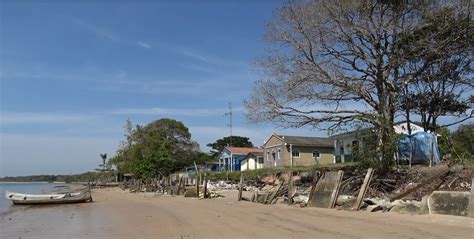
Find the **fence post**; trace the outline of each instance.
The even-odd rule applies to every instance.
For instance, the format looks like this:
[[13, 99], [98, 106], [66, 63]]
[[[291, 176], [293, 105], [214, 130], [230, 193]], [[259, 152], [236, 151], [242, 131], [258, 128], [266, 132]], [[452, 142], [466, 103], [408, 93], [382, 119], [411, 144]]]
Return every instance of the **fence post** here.
[[200, 184], [199, 179], [199, 175], [196, 174], [196, 197], [199, 198], [199, 190]]
[[207, 190], [207, 186], [208, 180], [207, 175], [208, 174], [204, 173], [204, 198], [207, 198], [208, 193]]
[[241, 172], [240, 177], [239, 191], [238, 194], [238, 201], [241, 201], [242, 197], [243, 185], [244, 177], [243, 172]]
[[288, 205], [294, 204], [293, 203], [292, 191], [293, 187], [293, 174], [292, 170], [289, 170], [288, 175]]

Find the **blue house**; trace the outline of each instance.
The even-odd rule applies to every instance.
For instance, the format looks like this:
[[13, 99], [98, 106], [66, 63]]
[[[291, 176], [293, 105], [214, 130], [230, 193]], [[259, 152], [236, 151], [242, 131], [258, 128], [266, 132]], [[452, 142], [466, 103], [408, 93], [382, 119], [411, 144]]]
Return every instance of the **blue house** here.
[[219, 170], [222, 171], [240, 171], [241, 165], [241, 161], [244, 160], [249, 153], [260, 153], [264, 151], [260, 148], [256, 148], [234, 147], [224, 147], [220, 152], [218, 156], [219, 164]]

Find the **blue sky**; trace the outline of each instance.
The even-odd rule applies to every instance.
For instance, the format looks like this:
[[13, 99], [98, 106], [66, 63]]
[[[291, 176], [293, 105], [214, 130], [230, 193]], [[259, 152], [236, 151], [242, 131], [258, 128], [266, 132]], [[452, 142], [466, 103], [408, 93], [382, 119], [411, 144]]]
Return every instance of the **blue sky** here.
[[99, 153], [114, 154], [123, 138], [125, 121], [129, 119], [136, 124], [145, 124], [164, 117], [180, 120], [189, 128], [194, 140], [198, 141], [204, 151], [208, 150], [205, 145], [229, 134], [228, 119], [224, 116], [230, 101], [234, 107], [234, 134], [249, 137], [258, 147], [274, 132], [293, 135], [326, 136], [328, 133], [305, 128], [284, 130], [270, 125], [250, 125], [245, 122], [243, 102], [250, 95], [254, 81], [260, 78], [254, 63], [264, 50], [263, 37], [265, 22], [270, 20], [274, 11], [282, 4], [278, 0], [204, 1], [130, 1], [86, 0], [82, 1], [66, 0], [0, 0], [0, 176], [43, 174], [60, 174], [79, 173], [93, 170], [100, 161]]
[[[0, 32], [1, 132], [0, 176], [37, 174], [78, 173], [94, 169], [99, 161], [99, 153], [106, 152], [113, 155], [123, 137], [123, 125], [128, 118], [134, 123], [142, 124], [164, 117], [174, 118], [183, 122], [205, 151], [207, 143], [228, 135], [228, 118], [224, 117], [229, 101], [234, 105], [234, 133], [248, 137], [258, 146], [274, 131], [285, 134], [288, 130], [275, 129], [270, 125], [257, 126], [246, 124], [244, 117], [243, 100], [249, 96], [254, 81], [259, 78], [253, 61], [264, 51], [263, 36], [265, 22], [271, 19], [274, 10], [281, 5], [281, 1], [198, 1], [132, 1], [26, 1], [0, 0]], [[290, 132], [302, 135], [326, 135], [307, 129]]]

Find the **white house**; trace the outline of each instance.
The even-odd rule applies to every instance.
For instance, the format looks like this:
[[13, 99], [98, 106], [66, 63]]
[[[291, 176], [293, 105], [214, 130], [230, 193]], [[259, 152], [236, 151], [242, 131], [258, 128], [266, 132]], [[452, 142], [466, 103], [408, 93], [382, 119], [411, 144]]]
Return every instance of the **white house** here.
[[263, 154], [263, 150], [258, 151], [260, 152], [251, 152], [247, 154], [246, 158], [241, 161], [241, 171], [252, 170], [260, 169], [263, 168], [264, 163], [263, 161], [264, 159]]

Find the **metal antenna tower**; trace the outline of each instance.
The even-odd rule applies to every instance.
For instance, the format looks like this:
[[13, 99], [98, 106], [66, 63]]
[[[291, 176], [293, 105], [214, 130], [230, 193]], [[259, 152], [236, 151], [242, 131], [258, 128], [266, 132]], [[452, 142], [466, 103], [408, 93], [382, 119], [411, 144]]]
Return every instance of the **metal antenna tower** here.
[[225, 116], [229, 116], [230, 121], [228, 125], [230, 128], [229, 148], [230, 147], [232, 147], [232, 114], [233, 116], [232, 109], [232, 104], [233, 103], [229, 102], [229, 112], [225, 114]]

